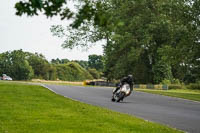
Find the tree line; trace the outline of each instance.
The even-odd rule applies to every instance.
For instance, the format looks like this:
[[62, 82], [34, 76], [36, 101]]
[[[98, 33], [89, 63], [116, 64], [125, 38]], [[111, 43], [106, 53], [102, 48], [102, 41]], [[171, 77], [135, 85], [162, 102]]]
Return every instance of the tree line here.
[[[101, 55], [89, 55], [89, 57], [88, 61], [76, 60], [71, 61], [67, 59], [52, 59], [50, 62], [46, 60], [45, 56], [41, 54], [35, 53], [25, 52], [21, 50], [15, 50], [13, 51], [8, 51], [0, 54], [0, 75], [5, 74], [9, 75], [10, 76], [15, 80], [30, 80], [34, 78], [41, 79], [50, 80], [54, 80], [75, 81], [82, 81], [88, 79], [99, 79], [102, 75], [102, 68], [103, 64]], [[100, 59], [101, 60], [96, 60], [96, 59]]]
[[20, 16], [26, 14], [30, 16], [37, 15], [41, 12], [48, 17], [60, 16], [62, 20], [72, 19], [73, 21], [68, 27], [64, 27], [61, 25], [52, 26], [51, 30], [55, 36], [66, 38], [62, 45], [65, 48], [83, 47], [88, 47], [92, 44], [101, 40], [105, 40], [106, 42], [104, 46], [104, 74], [109, 80], [118, 79], [128, 74], [133, 74], [136, 83], [159, 83], [165, 81], [172, 82], [179, 82], [192, 83], [200, 81], [200, 7], [200, 0], [134, 0], [80, 0], [76, 3], [77, 11], [75, 12], [71, 11], [67, 6], [67, 0], [61, 0], [58, 2], [52, 1], [29, 0], [25, 2], [23, 1], [18, 2], [15, 7], [17, 10], [16, 14]]

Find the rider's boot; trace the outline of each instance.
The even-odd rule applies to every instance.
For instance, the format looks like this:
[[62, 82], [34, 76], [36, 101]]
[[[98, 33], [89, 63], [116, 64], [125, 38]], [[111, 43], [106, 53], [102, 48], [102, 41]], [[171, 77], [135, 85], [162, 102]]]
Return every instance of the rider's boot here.
[[116, 100], [112, 97], [111, 101], [115, 102], [114, 101]]

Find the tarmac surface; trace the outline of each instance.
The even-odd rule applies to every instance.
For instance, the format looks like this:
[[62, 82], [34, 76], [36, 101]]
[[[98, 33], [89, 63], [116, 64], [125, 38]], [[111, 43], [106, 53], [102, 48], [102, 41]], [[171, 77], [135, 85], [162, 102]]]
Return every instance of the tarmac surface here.
[[200, 133], [200, 102], [198, 102], [165, 96], [158, 95], [141, 92], [134, 91], [129, 97], [125, 98], [123, 102], [118, 103], [114, 102], [111, 102], [112, 90], [114, 88], [102, 87], [92, 87], [72, 86], [50, 85], [42, 85], [45, 87], [58, 94], [68, 98], [86, 103], [93, 105], [100, 106], [119, 112], [126, 113], [147, 120], [159, 123], [190, 133]]

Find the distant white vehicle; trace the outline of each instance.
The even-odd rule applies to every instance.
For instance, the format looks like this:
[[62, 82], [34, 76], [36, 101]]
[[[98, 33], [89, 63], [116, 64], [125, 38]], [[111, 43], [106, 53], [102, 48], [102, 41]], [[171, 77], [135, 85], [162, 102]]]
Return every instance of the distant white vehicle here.
[[7, 80], [12, 81], [12, 78], [11, 77], [6, 75], [7, 74], [3, 74], [2, 80]]

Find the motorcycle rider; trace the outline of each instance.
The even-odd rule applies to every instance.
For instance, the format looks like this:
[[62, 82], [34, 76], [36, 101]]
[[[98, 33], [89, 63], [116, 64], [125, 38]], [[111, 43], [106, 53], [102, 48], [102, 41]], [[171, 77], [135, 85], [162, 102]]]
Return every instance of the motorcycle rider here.
[[114, 94], [126, 83], [128, 83], [130, 87], [130, 91], [131, 90], [129, 94], [127, 95], [126, 96], [126, 97], [130, 95], [133, 89], [133, 76], [131, 75], [126, 76], [128, 77], [123, 77], [120, 81], [120, 83], [118, 84], [116, 88], [113, 92], [112, 101], [114, 101]]

